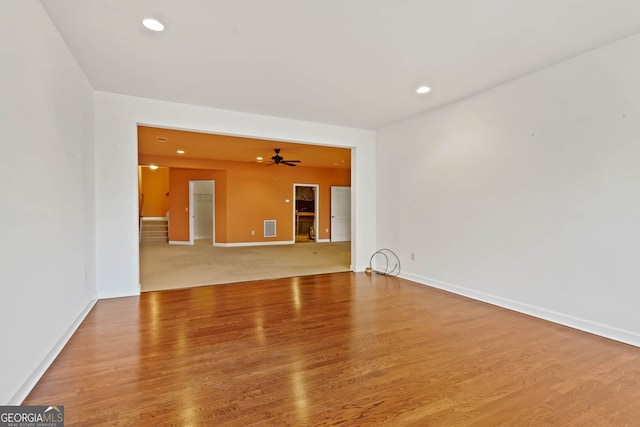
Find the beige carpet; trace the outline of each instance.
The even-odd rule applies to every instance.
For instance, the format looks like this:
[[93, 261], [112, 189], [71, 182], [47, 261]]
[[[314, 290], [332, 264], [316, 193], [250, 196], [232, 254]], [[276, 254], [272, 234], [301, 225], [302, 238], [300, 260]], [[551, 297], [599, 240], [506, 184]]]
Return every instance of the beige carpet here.
[[259, 280], [336, 272], [349, 271], [351, 256], [351, 242], [325, 243], [317, 243], [304, 239], [295, 244], [270, 246], [232, 247], [213, 247], [211, 239], [195, 240], [194, 246], [171, 245], [164, 243], [140, 244], [140, 279], [143, 292], [200, 286], [214, 284]]

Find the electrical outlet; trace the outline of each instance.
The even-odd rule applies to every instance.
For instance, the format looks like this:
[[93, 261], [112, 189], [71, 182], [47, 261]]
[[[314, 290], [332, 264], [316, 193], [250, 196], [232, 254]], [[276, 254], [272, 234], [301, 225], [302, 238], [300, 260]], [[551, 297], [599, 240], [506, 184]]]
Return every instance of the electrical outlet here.
[[255, 230], [251, 230], [251, 234], [252, 236], [255, 235]]
[[326, 231], [327, 234], [329, 232], [329, 228], [326, 228], [325, 232]]
[[412, 261], [415, 261], [415, 252], [411, 252], [410, 257]]

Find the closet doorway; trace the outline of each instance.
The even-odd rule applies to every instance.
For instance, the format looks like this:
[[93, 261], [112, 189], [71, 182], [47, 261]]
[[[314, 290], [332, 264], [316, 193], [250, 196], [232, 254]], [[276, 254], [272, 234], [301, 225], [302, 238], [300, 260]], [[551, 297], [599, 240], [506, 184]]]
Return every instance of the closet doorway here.
[[211, 239], [213, 245], [215, 242], [215, 181], [210, 180], [198, 181], [189, 181], [189, 241], [192, 246], [195, 240], [200, 239]]
[[294, 204], [294, 232], [293, 241], [296, 243], [301, 243], [313, 241], [317, 242], [318, 218], [319, 195], [318, 184], [294, 184], [293, 194]]

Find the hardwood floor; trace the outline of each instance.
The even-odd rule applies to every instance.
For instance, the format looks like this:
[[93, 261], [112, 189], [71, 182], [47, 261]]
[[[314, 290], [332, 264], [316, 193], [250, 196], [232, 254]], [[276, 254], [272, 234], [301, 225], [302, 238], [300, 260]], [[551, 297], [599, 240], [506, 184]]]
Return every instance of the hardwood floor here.
[[66, 425], [238, 425], [322, 425], [483, 426], [638, 425], [640, 418], [640, 349], [396, 278], [360, 273], [340, 273], [149, 293], [136, 297], [100, 300], [23, 404], [65, 405]]

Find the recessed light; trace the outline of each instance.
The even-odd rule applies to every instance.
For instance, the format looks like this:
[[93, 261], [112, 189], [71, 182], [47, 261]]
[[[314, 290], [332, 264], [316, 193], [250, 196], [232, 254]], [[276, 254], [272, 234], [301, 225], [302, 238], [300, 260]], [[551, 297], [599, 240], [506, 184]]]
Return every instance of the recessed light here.
[[183, 154], [186, 152], [183, 150], [177, 150], [176, 153], [179, 154]]
[[149, 165], [149, 167], [151, 170], [155, 170], [159, 168], [158, 167], [157, 165]]
[[145, 27], [150, 30], [158, 32], [163, 31], [165, 27], [162, 23], [155, 19], [151, 18], [147, 18], [142, 21], [142, 22]]
[[431, 89], [427, 86], [421, 86], [415, 91], [419, 94], [424, 94], [428, 93]]
[[257, 157], [256, 160], [259, 161], [263, 161], [263, 157]]

